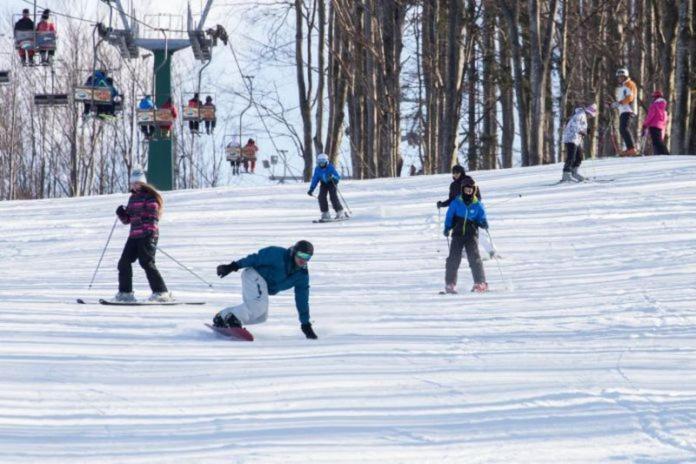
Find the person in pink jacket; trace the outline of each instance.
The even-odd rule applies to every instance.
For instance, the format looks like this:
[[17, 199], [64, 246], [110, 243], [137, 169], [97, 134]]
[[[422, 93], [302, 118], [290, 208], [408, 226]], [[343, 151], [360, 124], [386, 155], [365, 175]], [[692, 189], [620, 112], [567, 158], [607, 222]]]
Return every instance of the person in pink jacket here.
[[663, 97], [663, 95], [659, 90], [652, 93], [653, 100], [642, 126], [642, 132], [644, 137], [649, 132], [652, 141], [654, 154], [659, 155], [670, 155], [669, 151], [663, 141], [665, 128], [668, 120], [667, 108], [667, 102]]

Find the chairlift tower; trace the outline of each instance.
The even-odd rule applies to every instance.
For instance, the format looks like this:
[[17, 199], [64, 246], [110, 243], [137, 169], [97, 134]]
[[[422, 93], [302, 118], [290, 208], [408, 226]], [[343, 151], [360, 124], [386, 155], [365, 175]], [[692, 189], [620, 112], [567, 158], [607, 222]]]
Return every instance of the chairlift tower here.
[[[139, 37], [137, 21], [128, 20], [135, 14], [126, 15], [120, 0], [102, 0], [117, 9], [125, 29], [115, 29], [110, 31], [108, 37], [109, 42], [118, 48], [123, 58], [131, 59], [138, 57], [138, 49], [142, 48], [151, 51], [154, 57], [153, 70], [156, 91], [153, 97], [158, 108], [162, 106], [171, 95], [171, 59], [174, 53], [191, 46], [196, 60], [209, 61], [212, 55], [213, 40], [205, 37], [203, 26], [214, 0], [208, 0], [197, 25], [194, 21], [189, 3], [188, 11], [187, 38], [168, 37], [168, 28], [162, 28], [155, 32], [162, 34], [162, 38], [151, 38]], [[153, 138], [149, 142], [147, 176], [149, 181], [161, 190], [172, 190], [174, 186], [174, 156], [171, 136], [167, 138]]]

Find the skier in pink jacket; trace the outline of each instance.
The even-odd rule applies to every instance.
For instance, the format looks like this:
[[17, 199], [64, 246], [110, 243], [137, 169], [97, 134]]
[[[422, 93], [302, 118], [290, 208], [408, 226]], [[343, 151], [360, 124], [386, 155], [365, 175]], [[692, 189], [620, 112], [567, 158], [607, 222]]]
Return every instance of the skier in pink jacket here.
[[663, 98], [663, 94], [658, 90], [652, 93], [653, 100], [642, 126], [642, 133], [645, 137], [649, 131], [653, 146], [653, 153], [657, 155], [668, 155], [670, 154], [664, 142], [664, 132], [668, 121], [667, 106], [667, 101]]

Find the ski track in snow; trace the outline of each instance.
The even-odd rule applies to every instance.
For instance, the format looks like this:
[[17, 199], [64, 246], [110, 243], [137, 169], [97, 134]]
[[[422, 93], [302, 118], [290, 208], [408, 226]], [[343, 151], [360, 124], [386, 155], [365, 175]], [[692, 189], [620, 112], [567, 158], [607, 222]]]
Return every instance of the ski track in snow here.
[[[206, 306], [146, 307], [127, 308], [74, 304], [74, 298], [110, 297], [116, 290], [116, 265], [128, 228], [118, 226], [92, 291], [86, 289], [119, 204], [126, 202], [127, 195], [55, 200], [0, 202], [0, 453], [1, 463], [194, 463], [419, 463], [558, 462], [667, 463], [696, 462], [696, 260], [694, 251], [696, 166], [694, 156], [589, 161], [582, 168], [586, 174], [616, 181], [548, 187], [562, 173], [558, 165], [473, 174], [481, 186], [493, 237], [503, 260], [484, 262], [491, 293], [440, 296], [447, 248], [434, 204], [446, 195], [449, 175], [340, 183], [355, 217], [343, 223], [312, 224], [319, 210], [302, 185], [167, 192], [159, 246], [215, 284], [208, 289], [160, 253], [157, 262], [176, 298], [208, 301]], [[302, 338], [291, 292], [272, 297], [268, 323], [249, 327], [257, 339], [254, 343], [229, 342], [203, 326], [219, 308], [240, 300], [239, 274], [217, 280], [214, 267], [268, 245], [290, 245], [302, 237], [313, 241], [311, 311], [319, 341]], [[135, 290], [142, 298], [149, 293], [143, 273], [135, 264]], [[472, 279], [464, 258], [459, 277], [461, 291], [469, 288]]]

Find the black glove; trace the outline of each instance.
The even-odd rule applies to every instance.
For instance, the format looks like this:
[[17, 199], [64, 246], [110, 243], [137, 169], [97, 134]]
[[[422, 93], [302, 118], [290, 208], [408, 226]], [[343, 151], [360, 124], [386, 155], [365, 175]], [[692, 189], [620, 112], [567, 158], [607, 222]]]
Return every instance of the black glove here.
[[310, 190], [306, 193], [310, 196], [313, 196], [313, 192], [314, 191]]
[[486, 230], [490, 227], [489, 226], [487, 222], [488, 221], [484, 221], [484, 222], [480, 224], [480, 227]]
[[117, 216], [121, 217], [126, 216], [127, 216], [126, 210], [123, 205], [119, 205], [116, 211]]
[[448, 237], [450, 233], [450, 229], [445, 229], [444, 232], [444, 236], [447, 237]]
[[441, 208], [445, 206], [444, 203], [445, 202], [439, 201], [437, 203], [437, 208]]
[[307, 339], [316, 339], [318, 338], [314, 331], [313, 332], [312, 324], [310, 323], [302, 323], [301, 326], [302, 331], [305, 335]]
[[217, 266], [217, 275], [221, 278], [225, 277], [226, 276], [230, 273], [232, 272], [236, 272], [240, 269], [239, 265], [235, 262], [234, 261], [227, 265], [221, 265]]

